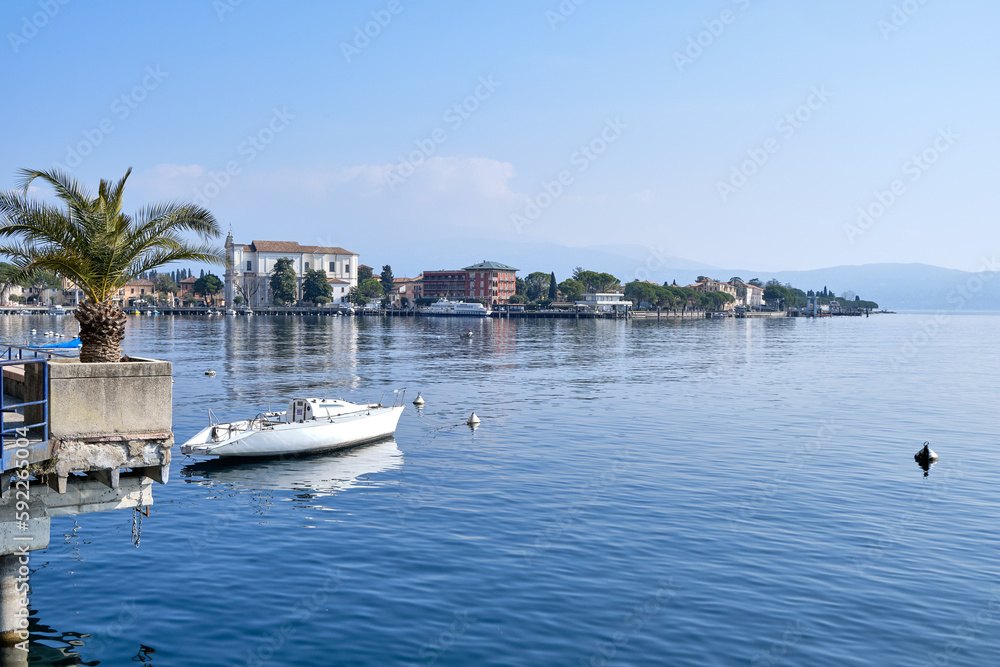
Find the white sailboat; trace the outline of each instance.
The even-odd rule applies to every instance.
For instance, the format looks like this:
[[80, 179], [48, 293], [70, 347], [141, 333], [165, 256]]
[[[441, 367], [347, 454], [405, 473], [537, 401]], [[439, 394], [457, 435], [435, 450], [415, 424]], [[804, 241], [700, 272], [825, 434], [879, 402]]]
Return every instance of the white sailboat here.
[[387, 406], [380, 403], [358, 404], [338, 399], [298, 398], [291, 401], [288, 410], [261, 413], [250, 419], [227, 423], [212, 423], [182, 445], [180, 449], [182, 454], [219, 457], [268, 457], [301, 455], [344, 448], [393, 436], [403, 409], [403, 390], [397, 390], [392, 405]]

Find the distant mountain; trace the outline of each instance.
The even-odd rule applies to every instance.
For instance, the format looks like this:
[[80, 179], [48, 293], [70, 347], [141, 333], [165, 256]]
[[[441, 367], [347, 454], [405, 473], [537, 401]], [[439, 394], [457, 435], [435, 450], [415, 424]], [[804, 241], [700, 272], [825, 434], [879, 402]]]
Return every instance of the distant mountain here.
[[842, 266], [806, 271], [788, 271], [760, 276], [764, 280], [773, 278], [806, 290], [827, 288], [839, 294], [850, 289], [863, 298], [875, 301], [885, 308], [895, 309], [1000, 310], [1000, 280], [982, 280], [983, 276], [973, 273], [914, 263], [910, 264], [872, 264], [853, 266]]
[[[757, 277], [764, 282], [773, 278], [807, 291], [827, 288], [837, 294], [852, 290], [863, 299], [875, 301], [883, 308], [898, 310], [1000, 310], [1000, 278], [991, 281], [989, 273], [981, 275], [923, 264], [888, 264], [847, 265], [804, 271], [763, 272], [750, 269], [727, 269], [662, 253], [660, 249], [626, 244], [576, 248], [553, 243], [523, 243], [514, 241], [464, 238], [433, 239], [418, 236], [414, 238], [375, 238], [357, 248], [362, 262], [374, 267], [377, 273], [383, 264], [390, 263], [396, 276], [413, 276], [425, 270], [461, 268], [485, 259], [499, 261], [518, 268], [522, 277], [533, 271], [555, 272], [558, 281], [568, 279], [576, 266], [613, 274], [624, 282], [639, 279], [660, 283], [675, 281], [680, 285], [691, 284], [699, 274], [726, 281], [735, 275], [747, 280]], [[959, 301], [961, 288], [969, 295]]]

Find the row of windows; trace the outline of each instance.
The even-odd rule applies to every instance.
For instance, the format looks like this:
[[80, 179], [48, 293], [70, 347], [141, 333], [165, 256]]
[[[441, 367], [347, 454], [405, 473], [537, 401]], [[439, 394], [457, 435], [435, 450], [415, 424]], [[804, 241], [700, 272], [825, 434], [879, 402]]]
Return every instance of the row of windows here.
[[[328, 272], [336, 273], [336, 263], [331, 261], [329, 264]], [[346, 261], [344, 264], [344, 273], [350, 273], [350, 262]], [[248, 260], [246, 263], [246, 271], [252, 271], [252, 261]], [[304, 270], [307, 271], [310, 269], [310, 263], [305, 261], [304, 266]]]

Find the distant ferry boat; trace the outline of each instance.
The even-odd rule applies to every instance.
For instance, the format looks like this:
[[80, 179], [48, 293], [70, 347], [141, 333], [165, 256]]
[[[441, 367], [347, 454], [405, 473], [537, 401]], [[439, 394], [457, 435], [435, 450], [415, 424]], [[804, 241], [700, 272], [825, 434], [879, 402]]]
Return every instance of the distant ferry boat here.
[[455, 302], [441, 299], [429, 307], [421, 310], [422, 315], [437, 316], [487, 317], [490, 313], [489, 309], [479, 303], [473, 303]]

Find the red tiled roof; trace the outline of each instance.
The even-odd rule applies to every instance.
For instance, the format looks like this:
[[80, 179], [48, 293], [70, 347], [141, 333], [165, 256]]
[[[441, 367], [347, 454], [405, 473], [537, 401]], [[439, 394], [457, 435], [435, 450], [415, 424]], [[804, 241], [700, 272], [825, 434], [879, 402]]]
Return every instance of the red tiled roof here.
[[190, 276], [188, 277], [180, 280], [180, 284], [192, 284], [198, 280], [194, 276]]
[[328, 283], [331, 284], [351, 284], [347, 281], [345, 281], [340, 279], [332, 278], [333, 279], [328, 279]]
[[355, 253], [339, 247], [303, 246], [296, 242], [280, 241], [262, 241], [254, 240], [249, 249], [254, 252], [274, 252], [327, 254], [354, 255]]
[[126, 283], [126, 286], [145, 286], [152, 287], [154, 283], [151, 280], [139, 278], [141, 279], [135, 279]]

